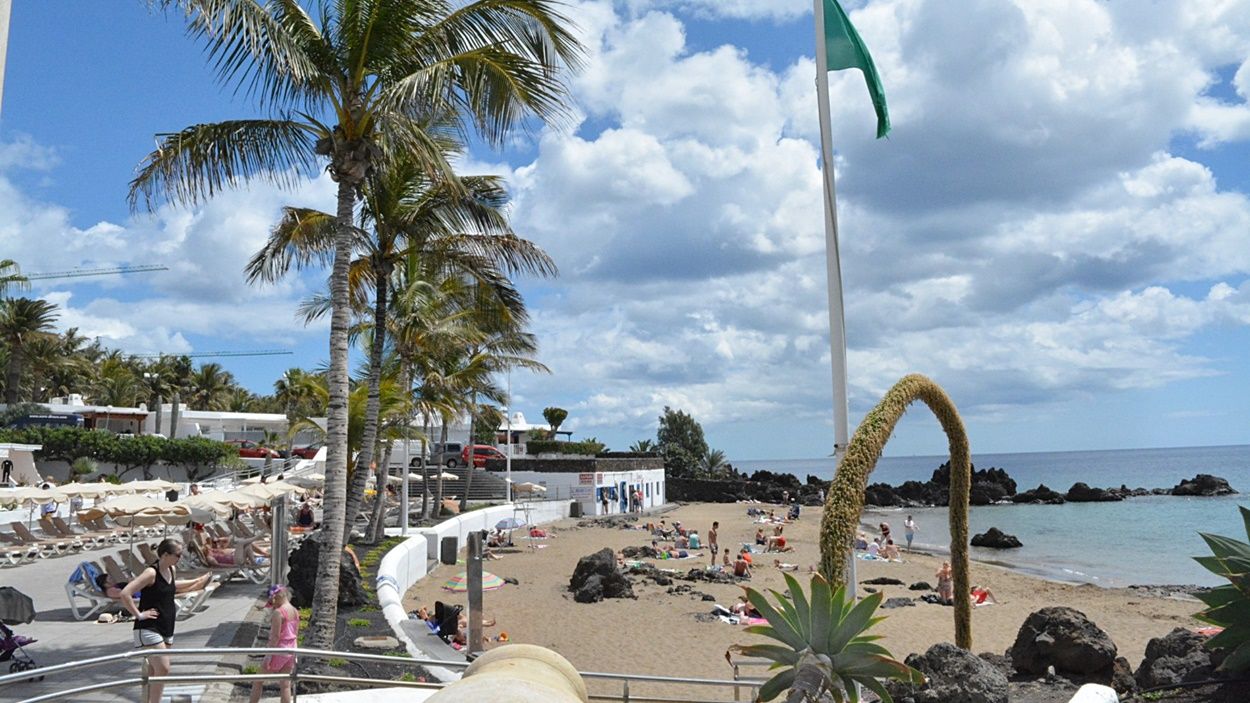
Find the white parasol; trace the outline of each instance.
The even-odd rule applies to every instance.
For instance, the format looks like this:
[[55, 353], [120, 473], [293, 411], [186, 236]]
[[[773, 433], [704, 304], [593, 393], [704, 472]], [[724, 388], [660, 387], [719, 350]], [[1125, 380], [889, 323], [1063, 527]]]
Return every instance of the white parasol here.
[[79, 515], [91, 519], [106, 516], [111, 518], [118, 524], [124, 527], [164, 524], [169, 525], [182, 524], [191, 520], [191, 510], [185, 505], [138, 495], [126, 495], [112, 498], [80, 512]]

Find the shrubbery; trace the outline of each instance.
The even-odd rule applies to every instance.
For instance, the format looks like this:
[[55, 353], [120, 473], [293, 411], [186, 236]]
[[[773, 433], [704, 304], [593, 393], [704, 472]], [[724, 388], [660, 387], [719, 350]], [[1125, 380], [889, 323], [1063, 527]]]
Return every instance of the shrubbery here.
[[526, 445], [526, 450], [530, 455], [535, 455], [548, 453], [595, 456], [605, 451], [606, 445], [593, 438], [576, 442], [570, 442], [550, 440], [529, 440]]
[[[146, 476], [149, 469], [158, 463], [180, 466], [190, 470], [207, 468], [214, 469], [237, 455], [237, 450], [228, 444], [204, 438], [167, 439], [149, 435], [122, 438], [110, 432], [69, 427], [27, 427], [0, 429], [0, 442], [41, 445], [42, 449], [35, 453], [35, 459], [72, 462], [85, 458], [101, 463], [110, 463], [116, 465], [115, 474], [123, 475], [137, 468], [143, 469]], [[212, 471], [198, 471], [199, 476], [211, 475]]]

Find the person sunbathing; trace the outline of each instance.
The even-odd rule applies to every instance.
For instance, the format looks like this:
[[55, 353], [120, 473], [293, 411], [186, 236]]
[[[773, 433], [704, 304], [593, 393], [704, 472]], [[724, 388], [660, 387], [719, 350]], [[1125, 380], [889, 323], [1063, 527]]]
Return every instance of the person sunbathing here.
[[774, 566], [779, 569], [783, 571], [799, 571], [799, 565], [790, 563], [784, 563], [779, 560], [775, 559], [774, 562]]
[[762, 615], [749, 602], [745, 595], [740, 595], [737, 602], [729, 609], [733, 614], [742, 617], [747, 617], [758, 618]]
[[996, 605], [998, 602], [990, 589], [976, 585], [970, 589], [971, 601], [975, 608], [983, 605]]
[[683, 549], [688, 548], [690, 545], [687, 537], [683, 535], [679, 535], [675, 541], [675, 547]]
[[869, 546], [865, 533], [861, 531], [857, 536], [854, 543], [854, 549], [859, 550], [867, 550]]
[[893, 560], [900, 559], [901, 557], [899, 549], [894, 543], [892, 539], [889, 539], [881, 550], [880, 555], [886, 559]]
[[782, 534], [782, 530], [779, 525], [774, 535], [768, 538], [766, 547], [766, 551], [782, 552], [793, 551], [793, 546], [787, 546], [786, 537]]
[[760, 545], [766, 545], [766, 539], [762, 528], [758, 528], [755, 537], [755, 544]]
[[735, 562], [733, 572], [735, 577], [748, 579], [751, 578], [750, 564], [744, 559], [741, 553]]
[[949, 605], [953, 603], [953, 576], [951, 566], [949, 562], [943, 562], [942, 566], [935, 575], [937, 582], [937, 593], [940, 604]]

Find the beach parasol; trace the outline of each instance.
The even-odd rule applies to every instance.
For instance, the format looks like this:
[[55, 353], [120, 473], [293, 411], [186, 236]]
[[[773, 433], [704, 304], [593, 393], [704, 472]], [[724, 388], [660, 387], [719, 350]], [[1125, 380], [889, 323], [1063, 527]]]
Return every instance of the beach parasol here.
[[[449, 580], [441, 586], [445, 590], [452, 592], [466, 592], [468, 587], [468, 581], [467, 572], [462, 572]], [[505, 583], [501, 577], [489, 572], [483, 571], [482, 576], [482, 590], [485, 591], [497, 590], [503, 587]]]
[[77, 496], [96, 499], [114, 494], [113, 484], [102, 482], [89, 482], [85, 483], [70, 483], [57, 487], [56, 490], [69, 496]]
[[498, 530], [510, 530], [519, 529], [527, 524], [515, 517], [510, 517], [499, 521], [495, 527]]
[[0, 489], [0, 506], [35, 505], [40, 505], [48, 503], [59, 503], [68, 502], [69, 496], [57, 488], [48, 489], [26, 486], [25, 487]]
[[297, 485], [309, 488], [323, 485], [325, 481], [325, 474], [317, 473], [291, 476], [286, 479], [287, 482]]
[[160, 479], [154, 479], [152, 480], [140, 480], [130, 482], [124, 485], [132, 489], [137, 493], [155, 492], [159, 492], [163, 493], [178, 487], [175, 483]]
[[239, 491], [224, 492], [215, 488], [195, 496], [188, 496], [188, 498], [194, 497], [201, 498], [214, 503], [218, 503], [233, 509], [242, 510], [248, 510], [262, 507], [268, 503], [267, 499], [252, 494]]
[[521, 483], [514, 484], [513, 489], [514, 493], [523, 493], [527, 494], [542, 493], [546, 492], [546, 487], [541, 485], [529, 482], [523, 482]]
[[18, 625], [32, 622], [35, 618], [36, 613], [31, 598], [14, 588], [7, 586], [0, 586], [0, 622], [9, 625]]
[[269, 483], [262, 484], [258, 483], [244, 486], [234, 492], [251, 495], [264, 499], [267, 502], [277, 497], [284, 496], [290, 493], [303, 493], [308, 492], [306, 488], [284, 481], [277, 481]]
[[104, 516], [110, 517], [118, 524], [124, 527], [147, 526], [158, 524], [182, 524], [191, 520], [190, 509], [184, 505], [139, 495], [126, 495], [112, 498], [80, 512], [79, 515], [91, 519]]
[[223, 502], [216, 501], [205, 493], [195, 495], [188, 495], [176, 503], [185, 506], [191, 511], [191, 519], [198, 523], [208, 523], [217, 518], [229, 518], [233, 511], [233, 506]]

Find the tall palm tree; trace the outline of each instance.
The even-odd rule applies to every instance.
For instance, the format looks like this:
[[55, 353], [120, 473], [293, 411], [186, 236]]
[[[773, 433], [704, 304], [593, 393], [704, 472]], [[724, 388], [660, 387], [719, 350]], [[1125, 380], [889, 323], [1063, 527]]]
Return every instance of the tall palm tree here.
[[319, 385], [316, 376], [298, 368], [290, 368], [274, 384], [274, 396], [287, 418], [288, 423], [287, 442], [288, 457], [293, 456], [289, 453], [294, 449], [295, 438], [299, 432], [294, 431], [294, 423], [299, 417], [318, 416], [325, 412], [317, 403]]
[[[322, 0], [317, 22], [294, 0], [152, 0], [157, 6], [184, 10], [191, 34], [203, 40], [223, 82], [235, 84], [258, 98], [275, 116], [192, 126], [160, 138], [157, 149], [146, 158], [131, 186], [131, 203], [163, 196], [191, 204], [255, 176], [289, 186], [298, 176], [318, 173], [328, 158], [328, 172], [338, 184], [335, 239], [330, 289], [333, 306], [331, 317], [326, 486], [323, 549], [338, 554], [344, 525], [347, 423], [349, 297], [348, 286], [352, 217], [359, 188], [385, 153], [412, 153], [431, 171], [448, 171], [437, 140], [421, 128], [423, 116], [449, 115], [461, 133], [474, 131], [498, 145], [524, 117], [552, 118], [562, 114], [567, 91], [561, 79], [562, 67], [579, 62], [582, 49], [552, 0], [477, 0], [464, 4], [443, 0]], [[307, 641], [312, 648], [332, 645], [337, 609], [338, 559], [321, 559]]]
[[27, 278], [21, 274], [19, 265], [14, 261], [9, 259], [0, 259], [0, 298], [5, 297], [9, 287], [21, 290], [25, 290], [29, 289], [29, 283]]
[[224, 410], [228, 407], [231, 400], [234, 387], [233, 376], [217, 363], [212, 362], [202, 364], [195, 372], [190, 380], [190, 394], [189, 403], [201, 410]]
[[[483, 297], [504, 306], [519, 307], [519, 298], [506, 275], [521, 272], [545, 277], [555, 275], [556, 264], [537, 246], [513, 233], [502, 210], [509, 199], [500, 179], [488, 175], [432, 181], [411, 158], [392, 158], [365, 183], [360, 229], [355, 230], [357, 256], [349, 269], [349, 291], [354, 310], [361, 316], [367, 307], [368, 289], [373, 288], [372, 322], [363, 322], [359, 328], [369, 342], [368, 384], [369, 394], [364, 441], [358, 463], [372, 465], [378, 432], [379, 384], [387, 341], [387, 323], [392, 280], [403, 260], [416, 257], [427, 263], [425, 270], [444, 275], [454, 273], [478, 283], [481, 288], [494, 294]], [[263, 248], [249, 262], [246, 270], [250, 281], [273, 281], [285, 275], [292, 266], [299, 268], [329, 255], [336, 223], [331, 215], [308, 209], [288, 208]], [[362, 503], [367, 476], [353, 472], [346, 498], [346, 514], [353, 515]], [[309, 318], [321, 316], [329, 309], [329, 301], [324, 296], [315, 297], [303, 306]]]
[[5, 401], [8, 406], [18, 402], [21, 388], [23, 368], [27, 350], [34, 340], [46, 336], [52, 332], [54, 323], [57, 318], [57, 306], [43, 300], [24, 298], [0, 299], [0, 339], [8, 349], [8, 358], [5, 387]]

